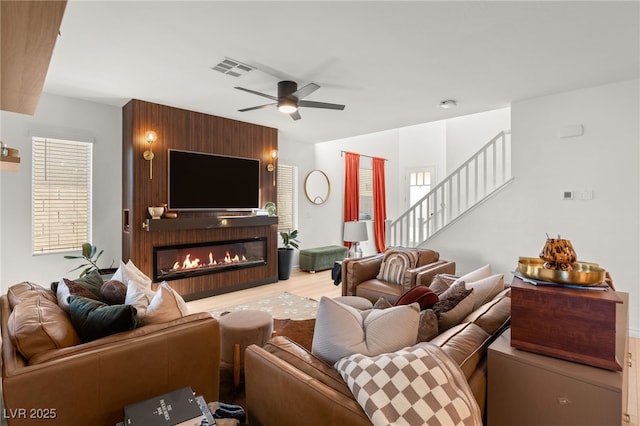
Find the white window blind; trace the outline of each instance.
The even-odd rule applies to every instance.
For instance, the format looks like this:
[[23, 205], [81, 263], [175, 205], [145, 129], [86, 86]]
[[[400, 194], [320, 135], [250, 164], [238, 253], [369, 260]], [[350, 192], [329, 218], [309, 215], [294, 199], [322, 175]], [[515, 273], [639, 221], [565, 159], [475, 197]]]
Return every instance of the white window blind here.
[[373, 174], [371, 168], [359, 168], [359, 189], [360, 201], [359, 199], [360, 220], [369, 220], [373, 219]]
[[32, 138], [32, 253], [38, 254], [79, 249], [84, 242], [90, 242], [91, 216], [92, 143], [39, 138]]
[[278, 231], [291, 231], [297, 229], [297, 166], [292, 166], [279, 163], [277, 171], [278, 188], [277, 189], [277, 204], [278, 226]]

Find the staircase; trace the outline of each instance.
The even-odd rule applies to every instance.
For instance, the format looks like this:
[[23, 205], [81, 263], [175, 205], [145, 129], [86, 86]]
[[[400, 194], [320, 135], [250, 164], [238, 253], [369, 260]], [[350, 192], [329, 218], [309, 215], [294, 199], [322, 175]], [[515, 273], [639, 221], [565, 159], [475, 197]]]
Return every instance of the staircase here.
[[417, 247], [426, 244], [427, 240], [506, 186], [513, 180], [511, 173], [511, 131], [502, 131], [470, 158], [436, 186], [397, 219], [389, 224], [387, 230], [387, 246]]

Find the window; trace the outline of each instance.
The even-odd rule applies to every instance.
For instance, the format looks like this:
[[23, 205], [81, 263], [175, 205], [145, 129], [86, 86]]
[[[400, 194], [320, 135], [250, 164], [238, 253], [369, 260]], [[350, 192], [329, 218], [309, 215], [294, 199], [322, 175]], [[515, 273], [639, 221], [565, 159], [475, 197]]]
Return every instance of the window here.
[[413, 171], [409, 173], [409, 205], [412, 206], [431, 191], [433, 174], [432, 170], [421, 170], [417, 171]]
[[32, 138], [32, 254], [39, 254], [80, 249], [83, 243], [91, 241], [91, 184], [92, 144], [88, 143], [52, 139]]
[[373, 177], [372, 168], [359, 168], [359, 197], [360, 195], [359, 204], [359, 220], [373, 220]]
[[278, 186], [277, 191], [277, 201], [278, 231], [291, 231], [297, 229], [297, 179], [298, 173], [297, 166], [293, 166], [282, 164], [278, 164], [277, 173]]

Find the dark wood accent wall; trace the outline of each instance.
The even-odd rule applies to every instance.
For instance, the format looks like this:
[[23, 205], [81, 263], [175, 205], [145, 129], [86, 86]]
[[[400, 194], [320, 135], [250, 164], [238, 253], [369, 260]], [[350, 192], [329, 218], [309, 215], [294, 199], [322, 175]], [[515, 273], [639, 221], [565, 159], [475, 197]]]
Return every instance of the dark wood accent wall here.
[[[132, 100], [123, 107], [123, 238], [122, 257], [125, 262], [130, 259], [148, 276], [152, 276], [153, 247], [158, 246], [251, 238], [261, 236], [267, 236], [267, 266], [221, 272], [199, 277], [171, 281], [171, 286], [187, 299], [202, 297], [277, 281], [277, 224], [261, 226], [203, 229], [191, 229], [147, 231], [142, 225], [150, 217], [147, 211], [148, 206], [158, 206], [167, 202], [167, 174], [168, 148], [257, 159], [261, 160], [260, 187], [260, 205], [276, 200], [277, 188], [273, 185], [273, 175], [265, 168], [271, 161], [271, 152], [278, 149], [277, 129], [137, 100]], [[153, 146], [153, 175], [150, 179], [150, 163], [143, 158], [143, 153], [148, 147], [143, 135], [150, 130], [156, 131], [158, 137]], [[233, 214], [228, 212], [179, 212], [179, 217], [212, 217], [218, 214]], [[233, 176], [226, 182], [213, 183], [216, 191], [223, 190], [233, 191]]]

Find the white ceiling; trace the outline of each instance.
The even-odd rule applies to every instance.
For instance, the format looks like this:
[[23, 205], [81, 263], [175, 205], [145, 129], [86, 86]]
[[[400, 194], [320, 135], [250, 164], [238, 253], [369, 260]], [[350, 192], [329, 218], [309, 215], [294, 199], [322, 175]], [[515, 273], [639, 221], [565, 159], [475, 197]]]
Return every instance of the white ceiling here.
[[[120, 106], [134, 98], [278, 128], [282, 139], [310, 144], [505, 107], [517, 100], [640, 77], [640, 2], [473, 1], [469, 2], [397, 1], [340, 2], [318, 1], [271, 2], [167, 1], [69, 1], [45, 84], [46, 92]], [[302, 119], [296, 122], [273, 107], [242, 113], [237, 109], [269, 103], [267, 99], [234, 89], [236, 85], [275, 96], [278, 80], [293, 79], [301, 86], [313, 81], [322, 87], [305, 99], [347, 105], [344, 111], [301, 108]], [[258, 68], [247, 75], [236, 79], [210, 69], [227, 56]], [[459, 106], [448, 111], [437, 107], [444, 99], [455, 99]]]

